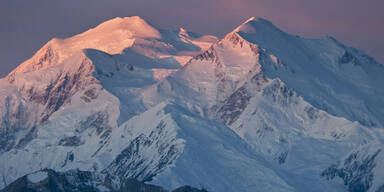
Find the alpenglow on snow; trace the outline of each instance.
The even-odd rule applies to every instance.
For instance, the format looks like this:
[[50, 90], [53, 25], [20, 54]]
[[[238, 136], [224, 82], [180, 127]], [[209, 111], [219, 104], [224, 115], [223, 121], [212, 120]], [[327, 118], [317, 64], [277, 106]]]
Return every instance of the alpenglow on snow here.
[[289, 34], [279, 29], [270, 22], [260, 18], [251, 18], [222, 38], [190, 32], [182, 28], [175, 30], [160, 29], [137, 16], [109, 20], [85, 32], [66, 39], [52, 39], [32, 57], [20, 65], [0, 81], [0, 189], [12, 189], [16, 182], [28, 182], [44, 184], [47, 180], [70, 183], [66, 187], [74, 190], [81, 186], [98, 191], [115, 191], [124, 190], [127, 182], [142, 185], [150, 184], [162, 187], [157, 190], [172, 190], [186, 185], [214, 192], [296, 191], [365, 191], [374, 192], [384, 190], [384, 85], [384, 66], [360, 50], [349, 47], [331, 37], [319, 39], [309, 39]]

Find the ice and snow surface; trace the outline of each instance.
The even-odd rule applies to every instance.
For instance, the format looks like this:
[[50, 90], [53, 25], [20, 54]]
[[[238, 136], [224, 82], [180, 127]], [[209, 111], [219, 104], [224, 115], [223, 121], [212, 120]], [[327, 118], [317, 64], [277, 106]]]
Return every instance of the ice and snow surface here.
[[48, 176], [47, 172], [41, 171], [37, 171], [39, 172], [32, 173], [28, 175], [27, 174], [27, 178], [30, 182], [34, 183], [37, 183], [42, 181], [46, 179]]
[[[47, 168], [63, 171], [73, 169], [90, 170], [102, 175], [107, 174], [122, 178], [135, 177], [170, 189], [183, 185], [202, 186], [211, 191], [342, 191], [352, 190], [361, 187], [374, 191], [384, 185], [381, 171], [384, 158], [381, 152], [383, 146], [384, 102], [383, 97], [384, 67], [360, 51], [343, 45], [332, 38], [318, 39], [307, 39], [287, 34], [278, 29], [266, 20], [251, 18], [219, 41], [215, 37], [198, 35], [181, 28], [177, 30], [162, 30], [155, 27], [138, 17], [113, 19], [83, 33], [64, 40], [53, 39], [33, 56], [0, 81], [0, 113], [2, 121], [0, 129], [0, 160], [0, 164], [1, 188], [23, 175]], [[343, 177], [343, 172], [354, 176]]]
[[277, 57], [281, 62], [280, 66], [263, 65], [264, 71], [271, 78], [278, 78], [285, 82], [287, 86], [293, 89], [316, 107], [336, 116], [344, 117], [352, 121], [358, 121], [362, 124], [371, 127], [384, 127], [384, 91], [383, 86], [384, 78], [383, 73], [384, 67], [367, 55], [358, 50], [344, 46], [331, 37], [320, 39], [307, 39], [287, 34], [277, 28], [271, 23], [263, 19], [251, 19], [236, 29], [231, 33], [236, 33], [249, 42], [254, 43], [265, 49], [267, 53], [271, 54]]

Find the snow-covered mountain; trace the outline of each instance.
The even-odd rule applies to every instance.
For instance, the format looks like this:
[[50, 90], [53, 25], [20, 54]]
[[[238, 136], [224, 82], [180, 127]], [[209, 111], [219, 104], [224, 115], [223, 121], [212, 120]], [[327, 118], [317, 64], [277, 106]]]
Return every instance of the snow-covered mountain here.
[[113, 19], [83, 33], [67, 39], [52, 39], [30, 59], [21, 64], [5, 78], [0, 80], [0, 189], [20, 177], [44, 169], [50, 169], [63, 172], [74, 170], [89, 171], [98, 177], [108, 177], [117, 186], [123, 180], [131, 178], [172, 189], [185, 185], [205, 188], [209, 191], [247, 192], [262, 191], [379, 191], [384, 189], [384, 156], [381, 152], [384, 146], [384, 66], [361, 51], [346, 46], [330, 37], [322, 39], [309, 39], [287, 34], [268, 21], [257, 18], [251, 18], [219, 40], [212, 36], [199, 35], [182, 29], [176, 30], [158, 29], [139, 17]]

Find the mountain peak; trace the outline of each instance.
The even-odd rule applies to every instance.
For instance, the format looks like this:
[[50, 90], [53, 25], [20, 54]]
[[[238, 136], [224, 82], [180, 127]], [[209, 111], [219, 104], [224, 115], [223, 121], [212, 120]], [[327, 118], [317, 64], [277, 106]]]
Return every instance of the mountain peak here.
[[248, 19], [244, 22], [243, 21], [243, 25], [244, 23], [257, 22], [272, 23], [270, 21], [264, 18], [260, 17], [251, 17]]
[[125, 49], [132, 46], [137, 39], [145, 39], [149, 38], [156, 39], [160, 39], [161, 35], [160, 31], [140, 17], [138, 16], [133, 16], [131, 17], [118, 17], [104, 22], [95, 27], [75, 36], [65, 39], [60, 39], [54, 38], [50, 41], [42, 48], [30, 59], [24, 62], [13, 71], [10, 74], [26, 72], [44, 68], [53, 64], [54, 63], [58, 64], [74, 54], [85, 49], [97, 49], [110, 54], [120, 54]]
[[157, 29], [142, 18], [138, 16], [134, 16], [130, 17], [117, 17], [113, 19], [107, 21], [100, 24], [94, 28], [87, 31], [80, 35], [83, 36], [95, 34], [99, 35], [101, 33], [109, 33], [118, 31], [120, 33], [128, 33], [132, 35], [133, 36], [147, 38], [159, 38], [161, 37], [160, 33]]
[[264, 30], [277, 29], [271, 22], [263, 18], [257, 17], [252, 17], [248, 19], [235, 29], [233, 32], [254, 33], [259, 32], [257, 31]]
[[181, 33], [188, 33], [188, 32], [185, 28], [181, 27], [179, 29], [180, 34]]
[[269, 21], [263, 18], [259, 17], [250, 17], [250, 18], [243, 22], [242, 24], [245, 24], [255, 22], [269, 22]]
[[137, 26], [144, 25], [149, 25], [144, 19], [138, 16], [132, 16], [130, 17], [116, 17], [112, 19], [106, 21], [100, 24], [99, 26], [108, 25], [117, 25], [132, 24], [139, 25]]

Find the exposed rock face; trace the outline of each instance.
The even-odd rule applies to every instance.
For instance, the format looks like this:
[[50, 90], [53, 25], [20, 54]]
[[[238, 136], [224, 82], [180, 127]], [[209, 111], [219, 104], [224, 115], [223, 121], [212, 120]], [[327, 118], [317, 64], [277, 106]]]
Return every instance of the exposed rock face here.
[[59, 110], [62, 106], [71, 102], [72, 96], [81, 91], [88, 86], [97, 85], [98, 81], [94, 78], [92, 76], [93, 69], [92, 62], [84, 58], [84, 60], [77, 61], [74, 65], [75, 70], [69, 69], [62, 71], [60, 71], [54, 76], [43, 77], [41, 82], [34, 80], [26, 81], [25, 77], [23, 76], [13, 74], [14, 80], [13, 84], [10, 86], [15, 86], [18, 92], [14, 93], [10, 92], [5, 102], [0, 110], [3, 110], [2, 125], [0, 131], [1, 138], [0, 143], [0, 152], [4, 152], [9, 151], [12, 147], [16, 147], [20, 148], [24, 146], [36, 136], [36, 127], [47, 121], [52, 114]]
[[[169, 165], [173, 164], [181, 153], [181, 146], [177, 143], [175, 137], [167, 141], [164, 135], [168, 132], [165, 128], [166, 124], [164, 121], [160, 121], [160, 122], [152, 132], [148, 136], [141, 134], [134, 139], [133, 140], [128, 147], [123, 150], [116, 158], [102, 173], [107, 173], [118, 176], [122, 178], [134, 178], [138, 179], [142, 181], [148, 181], [152, 180], [152, 177], [156, 175], [165, 169]], [[155, 151], [159, 155], [154, 159], [146, 159], [144, 155], [149, 151]]]
[[[367, 146], [357, 151], [353, 152], [347, 156], [337, 165], [333, 165], [325, 170], [322, 174], [322, 176], [329, 180], [339, 177], [344, 181], [344, 185], [348, 186], [348, 191], [353, 192], [363, 192], [367, 191], [372, 187], [375, 173], [374, 169], [379, 161], [378, 156], [382, 155], [382, 149], [380, 148], [372, 149], [372, 147]], [[376, 191], [380, 191], [382, 187], [378, 187]]]
[[226, 124], [231, 125], [234, 121], [238, 120], [237, 119], [244, 110], [248, 104], [250, 99], [249, 93], [248, 93], [246, 89], [242, 87], [242, 88], [239, 89], [227, 99], [224, 103], [224, 104], [218, 111], [219, 118], [223, 120]]

